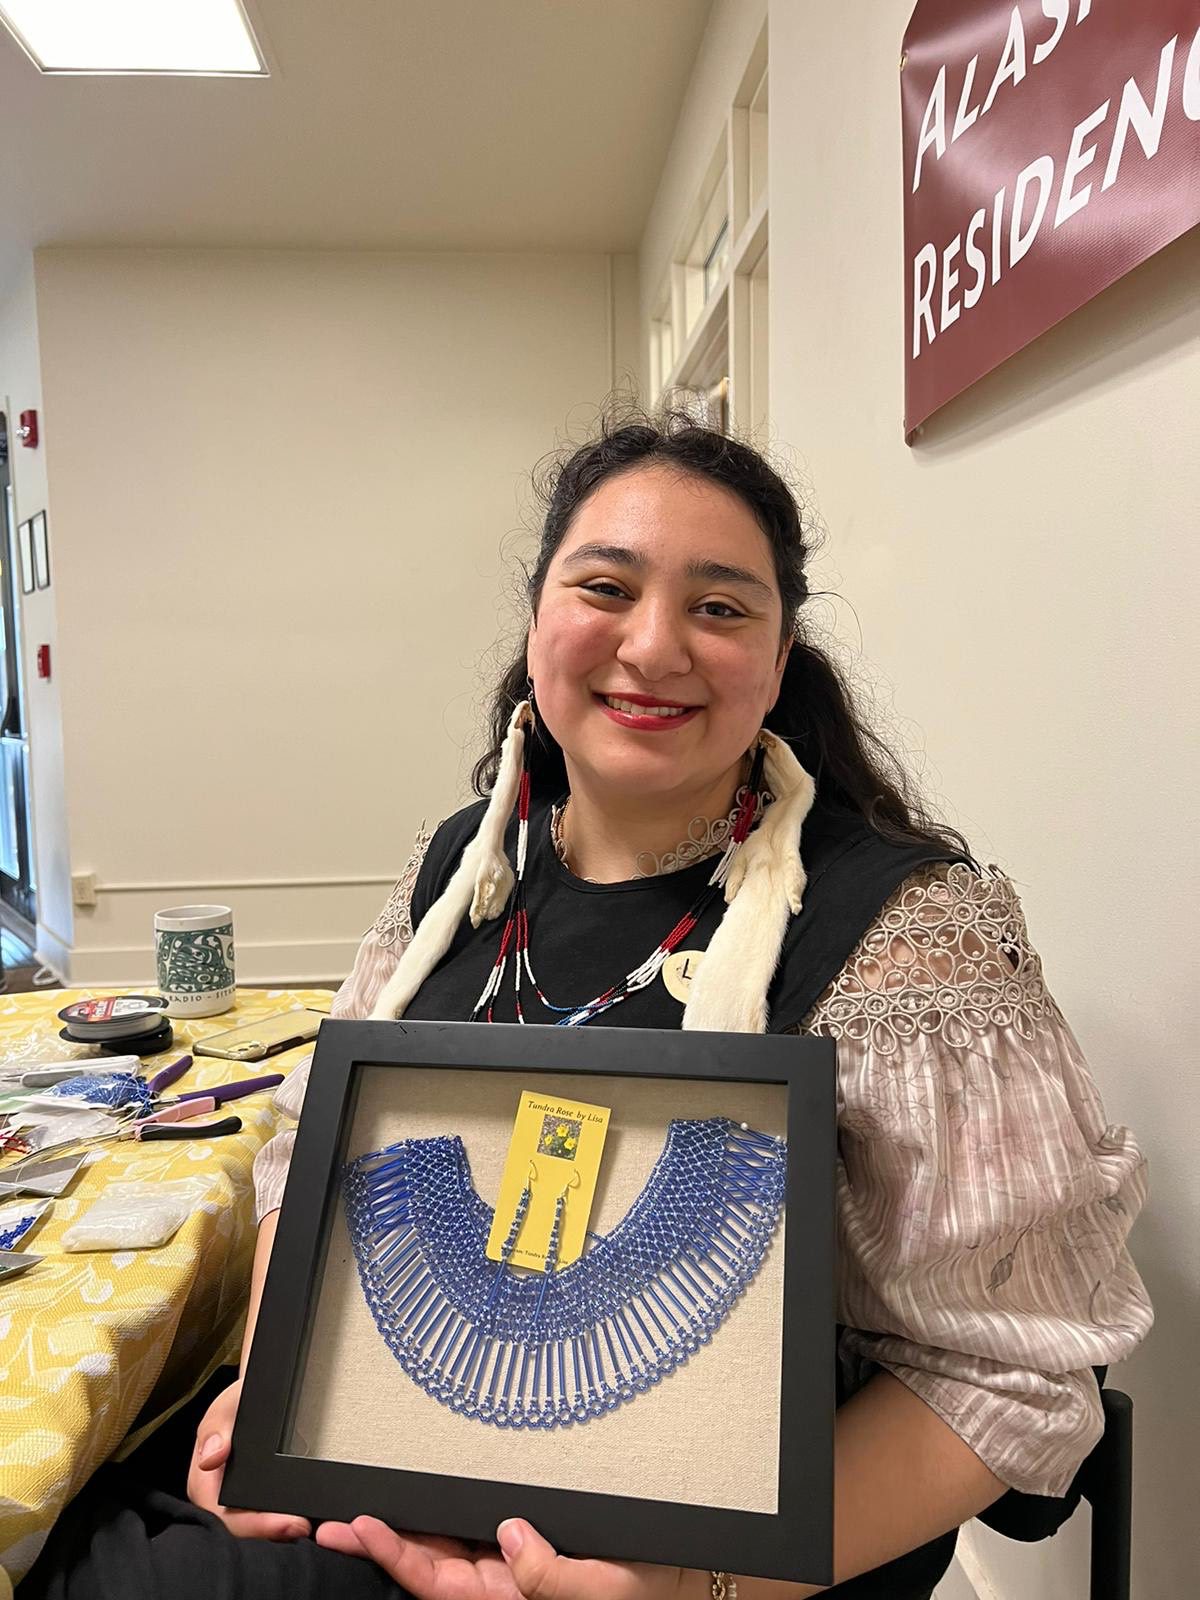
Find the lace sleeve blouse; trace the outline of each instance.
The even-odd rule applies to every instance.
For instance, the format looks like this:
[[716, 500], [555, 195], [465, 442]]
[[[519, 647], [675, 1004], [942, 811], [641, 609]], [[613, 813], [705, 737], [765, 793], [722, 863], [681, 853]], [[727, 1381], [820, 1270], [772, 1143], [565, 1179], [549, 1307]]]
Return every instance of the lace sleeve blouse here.
[[[839, 1355], [851, 1388], [884, 1367], [926, 1401], [1005, 1484], [1029, 1493], [1062, 1495], [1104, 1426], [1093, 1368], [1128, 1356], [1152, 1324], [1152, 1308], [1126, 1248], [1126, 1237], [1146, 1197], [1146, 1163], [1128, 1129], [1109, 1123], [1079, 1045], [1048, 991], [1012, 883], [993, 867], [981, 876], [962, 863], [919, 869], [890, 897], [798, 1031], [835, 1038], [838, 1060]], [[430, 836], [423, 833], [389, 901], [363, 942], [332, 1009], [336, 1016], [366, 1017], [411, 936], [410, 898]], [[254, 1166], [259, 1217], [280, 1205], [294, 1134], [287, 1130], [265, 1145]], [[308, 1065], [295, 1070], [275, 1097], [284, 1113], [299, 1116]]]

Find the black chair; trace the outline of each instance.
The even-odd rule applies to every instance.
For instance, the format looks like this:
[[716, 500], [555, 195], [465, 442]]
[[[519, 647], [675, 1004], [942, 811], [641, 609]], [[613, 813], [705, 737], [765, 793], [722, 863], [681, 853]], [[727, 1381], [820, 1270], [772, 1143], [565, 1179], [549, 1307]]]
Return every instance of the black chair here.
[[1089, 1500], [1092, 1512], [1089, 1600], [1129, 1600], [1131, 1557], [1132, 1426], [1132, 1400], [1124, 1392], [1102, 1387], [1106, 1369], [1097, 1369], [1105, 1424], [1102, 1437], [1080, 1467], [1065, 1496], [1051, 1498], [1011, 1490], [979, 1515], [979, 1520], [1006, 1537], [1028, 1544], [1048, 1539], [1074, 1514], [1082, 1498]]
[[1131, 1572], [1132, 1482], [1132, 1434], [1133, 1408], [1131, 1398], [1122, 1391], [1105, 1388], [1100, 1391], [1106, 1420], [1104, 1434], [1081, 1468], [1081, 1488], [1092, 1509], [1089, 1600], [1130, 1600]]

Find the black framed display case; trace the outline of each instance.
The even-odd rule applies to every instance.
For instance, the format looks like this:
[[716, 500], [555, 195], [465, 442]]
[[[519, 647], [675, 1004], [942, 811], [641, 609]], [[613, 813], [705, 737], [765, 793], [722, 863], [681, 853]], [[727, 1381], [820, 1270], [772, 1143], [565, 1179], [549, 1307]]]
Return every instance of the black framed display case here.
[[[524, 1516], [563, 1552], [823, 1583], [832, 1582], [833, 1427], [835, 1402], [834, 1201], [836, 1114], [834, 1042], [804, 1037], [430, 1022], [330, 1021], [320, 1031], [247, 1370], [223, 1492], [226, 1503], [334, 1521], [369, 1513], [400, 1529], [489, 1541], [505, 1517]], [[769, 1143], [783, 1206], [755, 1266], [686, 1354], [606, 1408], [579, 1406], [565, 1425], [505, 1426], [422, 1382], [442, 1351], [399, 1327], [364, 1263], [352, 1172], [436, 1150], [453, 1154], [450, 1188], [468, 1228], [486, 1234], [519, 1097], [528, 1090], [605, 1105], [612, 1113], [590, 1224], [591, 1248], [571, 1267], [586, 1307], [590, 1268], [618, 1236], [648, 1215], [662, 1231], [701, 1227], [683, 1212], [659, 1219], [653, 1210], [680, 1172], [685, 1141], [728, 1127], [736, 1145], [749, 1127]], [[719, 1273], [720, 1234], [707, 1267], [694, 1257], [674, 1279], [676, 1310], [642, 1296], [647, 1363]], [[417, 1287], [433, 1282], [457, 1334], [455, 1229], [382, 1241], [418, 1264]], [[537, 1395], [491, 1340], [466, 1329], [456, 1370], [472, 1377], [471, 1393]], [[558, 1405], [575, 1362], [576, 1394], [617, 1386], [593, 1326], [576, 1340], [558, 1340]]]

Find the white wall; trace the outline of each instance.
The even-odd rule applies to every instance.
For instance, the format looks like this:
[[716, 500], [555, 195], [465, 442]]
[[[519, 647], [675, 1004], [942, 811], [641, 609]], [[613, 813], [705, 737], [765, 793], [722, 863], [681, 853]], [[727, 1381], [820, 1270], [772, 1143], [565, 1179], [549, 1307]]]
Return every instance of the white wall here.
[[[332, 977], [347, 969], [356, 944], [404, 862], [417, 824], [462, 804], [478, 720], [479, 659], [504, 620], [495, 598], [509, 574], [500, 545], [519, 526], [527, 473], [577, 407], [596, 404], [609, 387], [614, 349], [630, 342], [611, 310], [612, 264], [603, 256], [438, 255], [53, 249], [35, 256], [58, 630], [71, 870], [96, 874], [102, 890], [96, 910], [77, 910], [68, 963], [75, 982], [147, 981], [154, 906], [228, 896], [237, 914], [240, 980]], [[268, 890], [227, 888], [239, 880], [273, 880]], [[139, 892], [103, 893], [119, 884], [149, 885]]]
[[[35, 654], [38, 644], [50, 644], [52, 669], [57, 658], [55, 587], [21, 595], [19, 578], [12, 585], [19, 616], [25, 671], [25, 711], [31, 754], [29, 774], [33, 865], [38, 904], [38, 946], [48, 960], [63, 961], [73, 936], [61, 704], [57, 674], [45, 681], [36, 677]], [[47, 463], [33, 266], [31, 258], [7, 282], [8, 293], [0, 302], [0, 405], [5, 411], [9, 426], [10, 470], [16, 519], [24, 521], [48, 507]], [[42, 437], [38, 448], [25, 448], [15, 437], [20, 412], [31, 409], [38, 411]], [[56, 578], [55, 552], [51, 533], [51, 576]]]
[[[1087, 1051], [1111, 1116], [1134, 1126], [1151, 1158], [1153, 1197], [1132, 1244], [1158, 1312], [1155, 1334], [1112, 1379], [1133, 1394], [1136, 1410], [1135, 1595], [1144, 1600], [1191, 1592], [1200, 1559], [1196, 1541], [1194, 1383], [1200, 1189], [1193, 1147], [1200, 1106], [1188, 1017], [1194, 844], [1196, 660], [1187, 648], [1195, 583], [1200, 460], [1195, 441], [1200, 402], [1200, 230], [1162, 253], [933, 419], [913, 450], [902, 443], [902, 268], [898, 56], [912, 0], [830, 7], [806, 0], [770, 4], [771, 417], [780, 450], [809, 482], [830, 537], [815, 582], [841, 592], [835, 623], [845, 645], [857, 647], [930, 789], [985, 859], [998, 861], [1017, 880], [1051, 986]], [[718, 0], [642, 252], [643, 314], [707, 154], [743, 65], [761, 8]], [[1087, 1593], [1086, 1513], [1051, 1543], [1022, 1548], [973, 1525], [964, 1555], [982, 1593], [1008, 1600], [1062, 1600]]]

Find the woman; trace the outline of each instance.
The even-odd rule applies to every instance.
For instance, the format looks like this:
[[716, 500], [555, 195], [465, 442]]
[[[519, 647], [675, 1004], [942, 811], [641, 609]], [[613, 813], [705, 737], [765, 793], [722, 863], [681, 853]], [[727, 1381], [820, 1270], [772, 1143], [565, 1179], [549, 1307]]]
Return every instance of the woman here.
[[[475, 771], [481, 801], [421, 840], [334, 1005], [336, 1015], [516, 1019], [637, 1027], [720, 1026], [827, 1034], [839, 1040], [839, 1401], [836, 1441], [836, 1596], [928, 1597], [953, 1554], [954, 1530], [1007, 1491], [1062, 1496], [1103, 1426], [1093, 1368], [1126, 1356], [1150, 1327], [1151, 1310], [1123, 1242], [1145, 1196], [1145, 1165], [1127, 1130], [1108, 1126], [1076, 1042], [1047, 992], [1010, 883], [977, 867], [959, 834], [936, 826], [906, 797], [900, 772], [859, 720], [836, 670], [804, 632], [806, 540], [791, 492], [758, 454], [679, 416], [614, 423], [563, 462], [550, 479], [527, 638], [492, 699], [492, 746]], [[214, 1402], [198, 1431], [188, 1494], [248, 1540], [298, 1541], [335, 1593], [388, 1593], [391, 1579], [422, 1600], [601, 1600], [715, 1593], [708, 1572], [564, 1560], [519, 1518], [498, 1529], [499, 1551], [393, 1532], [368, 1518], [311, 1529], [303, 1519], [221, 1509], [221, 1482], [239, 1391], [235, 1383]], [[255, 1170], [261, 1221], [247, 1349], [293, 1139], [285, 1132], [264, 1149]], [[694, 993], [662, 981], [667, 933], [690, 915]], [[742, 1580], [742, 1600], [816, 1593], [816, 1588]], [[521, 823], [507, 821], [522, 756], [531, 781]], [[731, 854], [729, 892], [706, 892], [716, 854]], [[298, 1114], [306, 1072], [298, 1071], [279, 1093], [283, 1108]], [[497, 962], [519, 932], [518, 897], [529, 933], [527, 951]], [[756, 950], [728, 937], [736, 913]]]

